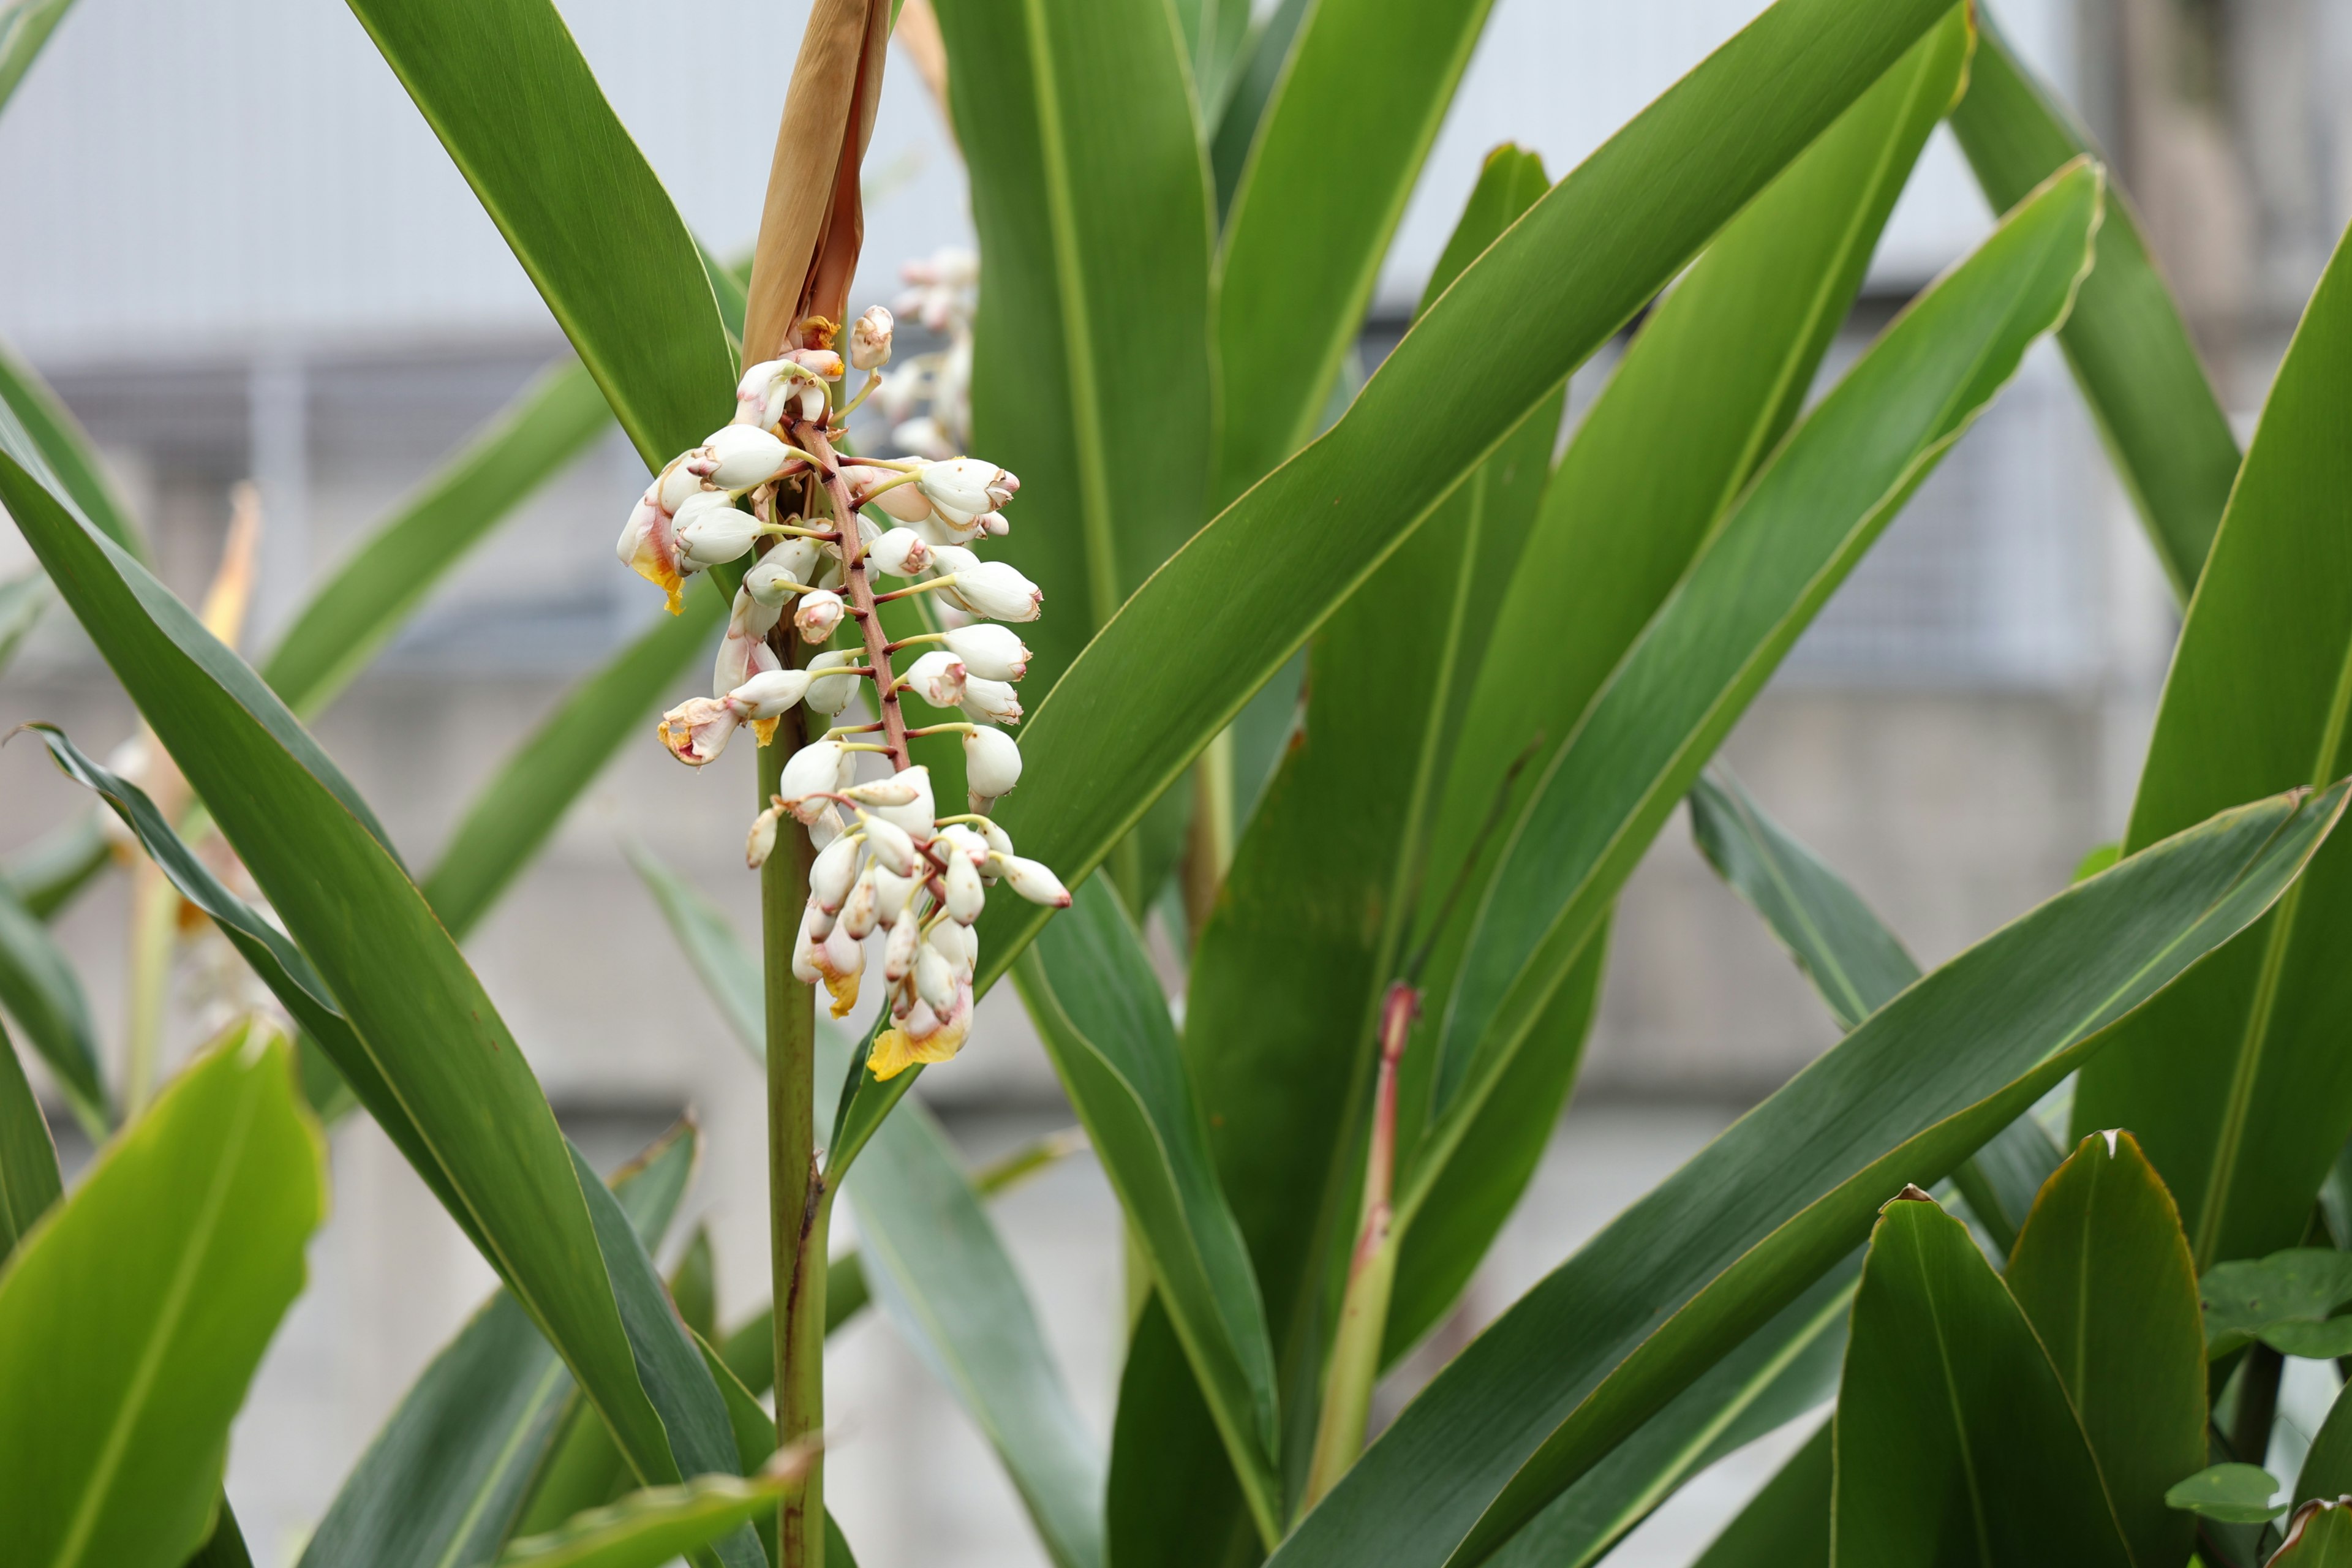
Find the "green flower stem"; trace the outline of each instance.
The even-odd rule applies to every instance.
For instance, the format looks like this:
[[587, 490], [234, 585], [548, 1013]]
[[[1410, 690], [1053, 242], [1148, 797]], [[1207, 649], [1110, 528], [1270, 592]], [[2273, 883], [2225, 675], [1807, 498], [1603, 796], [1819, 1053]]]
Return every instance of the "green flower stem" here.
[[127, 1120], [139, 1115], [152, 1097], [157, 1078], [160, 1049], [177, 935], [178, 893], [152, 863], [142, 858], [133, 867], [130, 934], [128, 1015], [122, 1113]]

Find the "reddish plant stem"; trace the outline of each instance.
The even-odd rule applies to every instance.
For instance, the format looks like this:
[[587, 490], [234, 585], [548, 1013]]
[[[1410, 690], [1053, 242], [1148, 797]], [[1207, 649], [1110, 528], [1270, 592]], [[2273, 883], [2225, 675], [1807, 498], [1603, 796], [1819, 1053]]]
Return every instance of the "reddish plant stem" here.
[[832, 502], [840, 538], [845, 597], [860, 626], [869, 668], [866, 673], [875, 682], [877, 707], [895, 772], [912, 765], [906, 724], [894, 683], [889, 640], [879, 617], [856, 511], [836, 456], [823, 427], [805, 421], [794, 426], [795, 444], [818, 456], [824, 464], [823, 481]]

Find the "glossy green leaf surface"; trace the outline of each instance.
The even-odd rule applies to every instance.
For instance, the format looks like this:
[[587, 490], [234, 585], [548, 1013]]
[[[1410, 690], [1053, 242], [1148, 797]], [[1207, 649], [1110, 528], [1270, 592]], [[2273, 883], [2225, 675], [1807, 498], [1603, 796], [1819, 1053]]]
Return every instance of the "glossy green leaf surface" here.
[[1874, 1234], [1857, 1293], [1834, 1426], [1835, 1478], [1832, 1563], [1842, 1568], [1927, 1568], [1953, 1562], [2046, 1562], [2131, 1568], [2133, 1562], [2083, 1430], [2042, 1342], [1962, 1224], [1924, 1197], [1889, 1204]]
[[2352, 1493], [2352, 1405], [2339, 1394], [2313, 1439], [2291, 1496], [2294, 1503]]
[[2352, 1503], [2339, 1499], [2307, 1503], [2294, 1515], [2278, 1552], [2271, 1558], [2265, 1568], [2352, 1568]]
[[2181, 1563], [2192, 1545], [2190, 1522], [2166, 1504], [2167, 1489], [2206, 1458], [2207, 1401], [2204, 1338], [2195, 1274], [2176, 1206], [2129, 1131], [2086, 1137], [2042, 1188], [2010, 1256], [2005, 1282], [2042, 1345], [2088, 1439], [2122, 1532], [2137, 1563]]
[[2032, 341], [2061, 320], [2085, 265], [2100, 207], [2097, 170], [2078, 165], [2014, 211], [1972, 257], [1920, 296], [1790, 435], [1717, 531], [1541, 775], [1504, 846], [1467, 939], [1466, 952], [1440, 1034], [1438, 1110], [1423, 1143], [1440, 1158], [1510, 1068], [1522, 1041], [1659, 827], [1804, 626], [1941, 456], [2011, 376]]
[[774, 1510], [786, 1483], [770, 1476], [747, 1479], [730, 1475], [708, 1475], [681, 1486], [648, 1489], [633, 1493], [616, 1504], [581, 1514], [555, 1531], [517, 1541], [497, 1560], [501, 1568], [656, 1568], [741, 1528], [761, 1513]]
[[1014, 973], [1023, 998], [1138, 1238], [1262, 1532], [1277, 1534], [1283, 1507], [1275, 1462], [1277, 1426], [1274, 1363], [1265, 1318], [1244, 1238], [1219, 1183], [1202, 1114], [1194, 1098], [1167, 1005], [1141, 942], [1107, 880], [1082, 886], [1071, 909], [1051, 924]]
[[69, 5], [72, 0], [13, 0], [0, 6], [0, 108], [4, 108], [47, 38]]
[[1216, 125], [1232, 85], [1233, 75], [1244, 58], [1251, 41], [1251, 6], [1247, 0], [1173, 0], [1203, 125]]
[[86, 1127], [100, 1133], [111, 1119], [110, 1098], [101, 1075], [89, 1004], [77, 973], [49, 929], [7, 889], [0, 888], [0, 999], [20, 1032], [47, 1065]]
[[[2153, 841], [2221, 805], [2293, 785], [2323, 785], [2352, 770], [2346, 724], [2352, 712], [2352, 254], [2338, 248], [2283, 361], [2179, 639], [2125, 840], [2126, 850]], [[2084, 1075], [2074, 1106], [2077, 1133], [2119, 1125], [2134, 1131], [2180, 1205], [2200, 1269], [2295, 1245], [2322, 1181], [2352, 1130], [2352, 1055], [2341, 1047], [2352, 1022], [2352, 972], [2335, 936], [2352, 921], [2352, 860], [2341, 847], [2322, 858], [2272, 918], [2125, 1030], [2116, 1051]]]
[[[577, 1384], [511, 1293], [501, 1289], [427, 1365], [345, 1480], [302, 1553], [298, 1568], [476, 1568], [495, 1559], [553, 1442]], [[674, 1215], [696, 1158], [697, 1137], [682, 1125], [616, 1174], [613, 1185], [646, 1244], [656, 1244]]]
[[1309, 7], [1309, 0], [1279, 0], [1249, 36], [1246, 56], [1237, 66], [1223, 109], [1213, 121], [1209, 152], [1220, 223], [1228, 211], [1245, 163]]
[[[0, 403], [10, 411], [59, 486], [89, 519], [113, 541], [144, 561], [149, 553], [142, 534], [107, 479], [89, 438], [44, 381], [28, 366], [18, 361], [5, 344], [0, 344]], [[0, 73], [0, 89], [5, 89], [5, 73]]]
[[[513, 1037], [354, 793], [281, 702], [137, 563], [56, 500], [24, 466], [17, 431], [0, 424], [0, 498], [89, 632], [323, 981], [320, 994], [294, 984], [279, 993], [564, 1356], [641, 1473], [666, 1479], [728, 1468], [722, 1406], [669, 1312], [658, 1281], [599, 1182], [585, 1184]], [[731, 1563], [757, 1545], [747, 1534], [728, 1552]], [[268, 968], [270, 944], [247, 932]]]
[[[1197, 534], [1121, 610], [1024, 726], [1024, 784], [998, 811], [1024, 854], [1045, 860], [1070, 884], [1086, 875], [1317, 627], [1574, 368], [1674, 276], [1695, 252], [1948, 10], [1937, 0], [1780, 0], [1559, 183], [1426, 312], [1331, 430]], [[1045, 918], [999, 900], [981, 924], [982, 984], [999, 975]], [[1424, 394], [1475, 357], [1486, 369], [1434, 409]]]
[[2289, 1506], [2285, 1500], [2272, 1500], [2281, 1490], [2280, 1483], [2271, 1474], [2252, 1464], [2228, 1463], [2201, 1468], [2167, 1489], [2165, 1500], [2169, 1508], [2230, 1523], [2258, 1523], [2280, 1514]]
[[9, 1561], [32, 1568], [179, 1568], [211, 1533], [231, 1421], [278, 1320], [303, 1286], [303, 1247], [325, 1209], [324, 1151], [316, 1127], [298, 1103], [288, 1042], [268, 1029], [238, 1025], [178, 1076], [137, 1123], [107, 1145], [72, 1195], [26, 1237], [0, 1273], [0, 1470], [7, 1479]]
[[1863, 1241], [1889, 1185], [1936, 1181], [2092, 1053], [2112, 1024], [2261, 914], [2292, 881], [2334, 822], [2346, 796], [2341, 789], [2321, 797], [2273, 798], [2223, 816], [2064, 892], [1929, 974], [1840, 1042], [1613, 1222], [1485, 1331], [1399, 1417], [1274, 1558], [1284, 1568], [1360, 1563], [1374, 1552], [1395, 1568], [1480, 1562], [1669, 1400]]
[[[2198, 580], [2239, 468], [2239, 448], [2172, 295], [2150, 257], [2128, 202], [2111, 189], [2106, 219], [2096, 240], [2096, 264], [2058, 339], [2122, 479], [2146, 525], [2149, 539], [2178, 595], [2185, 601]], [[2092, 151], [2088, 137], [2018, 58], [1990, 16], [1979, 7], [1979, 41], [1965, 96], [1953, 110], [1950, 122], [1982, 188], [1995, 209], [2006, 209], [2073, 158]]]
[[[1209, 338], [1211, 196], [1181, 40], [1165, 0], [1091, 0], [1082, 5], [1041, 5], [1024, 0], [964, 0], [936, 8], [948, 49], [955, 132], [969, 168], [983, 268], [973, 349], [973, 448], [1022, 476], [1011, 534], [990, 552], [1014, 563], [1043, 589], [1048, 609], [1021, 633], [1033, 652], [1026, 689], [1043, 694], [1133, 589], [1206, 518], [1213, 399]], [[1187, 0], [1197, 13], [1234, 7], [1241, 0]]]
[[489, 6], [452, 0], [351, 0], [352, 9], [503, 235], [648, 466], [656, 468], [730, 417], [737, 365], [697, 243], [606, 100], [557, 11], [547, 0], [513, 0]]
[[424, 883], [425, 897], [448, 931], [462, 938], [483, 917], [559, 825], [564, 813], [625, 740], [641, 732], [652, 743], [652, 719], [687, 666], [725, 624], [730, 593], [713, 578], [688, 592], [682, 615], [662, 616], [575, 686], [476, 795]]
[[1215, 328], [1223, 393], [1215, 493], [1220, 507], [1240, 494], [1313, 437], [1344, 357], [1357, 338], [1388, 246], [1491, 8], [1491, 0], [1320, 0], [1307, 12], [1279, 83], [1263, 115], [1226, 218], [1220, 253]]
[[2215, 1266], [2199, 1283], [2208, 1357], [2217, 1360], [2259, 1338], [2287, 1353], [2330, 1357], [2352, 1352], [2352, 1340], [2341, 1350], [2324, 1348], [2352, 1331], [2352, 1319], [2332, 1323], [2332, 1315], [2352, 1301], [2352, 1255], [2322, 1247], [2285, 1249], [2261, 1259], [2241, 1259]]
[[313, 714], [325, 707], [394, 636], [438, 580], [531, 493], [609, 427], [612, 414], [593, 377], [575, 363], [549, 369], [393, 512], [310, 599], [260, 668], [264, 678], [297, 713]]
[[1833, 1426], [1826, 1422], [1771, 1479], [1696, 1562], [1693, 1568], [1829, 1568], [1831, 1546], [1831, 1515], [1833, 1482]]
[[62, 1179], [51, 1134], [14, 1047], [0, 1031], [0, 1263], [4, 1263], [36, 1221], [63, 1196]]

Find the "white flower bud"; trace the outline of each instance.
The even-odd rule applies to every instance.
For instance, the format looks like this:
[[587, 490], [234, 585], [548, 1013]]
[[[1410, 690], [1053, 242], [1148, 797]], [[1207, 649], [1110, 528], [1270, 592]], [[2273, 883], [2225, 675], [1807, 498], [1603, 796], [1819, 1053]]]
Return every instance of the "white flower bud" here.
[[779, 425], [793, 410], [792, 405], [803, 393], [815, 389], [821, 404], [823, 393], [816, 377], [808, 368], [787, 357], [754, 364], [744, 374], [738, 385], [738, 409], [732, 423], [766, 428]]
[[957, 822], [940, 829], [939, 835], [940, 846], [950, 853], [971, 858], [977, 868], [984, 869], [984, 863], [989, 851], [985, 841], [969, 826]]
[[771, 806], [757, 815], [747, 837], [746, 862], [751, 869], [758, 870], [772, 852], [779, 827], [780, 809]]
[[969, 858], [961, 855], [950, 856], [944, 879], [947, 909], [952, 921], [968, 925], [978, 919], [985, 905], [985, 889], [976, 868]]
[[933, 707], [951, 710], [963, 701], [966, 681], [966, 666], [951, 651], [935, 650], [923, 655], [911, 665], [899, 683]]
[[828, 349], [808, 348], [792, 351], [785, 357], [817, 377], [826, 381], [839, 381], [845, 373], [842, 357], [837, 352]]
[[920, 884], [915, 877], [900, 876], [879, 865], [868, 868], [875, 882], [879, 919], [888, 922], [896, 922], [910, 905], [913, 894]]
[[976, 729], [962, 737], [969, 787], [973, 793], [994, 799], [1011, 792], [1017, 784], [1022, 772], [1022, 754], [1014, 740], [994, 729]]
[[971, 927], [951, 920], [935, 925], [929, 933], [929, 942], [954, 969], [961, 979], [969, 982], [975, 970], [979, 949], [976, 934]]
[[835, 926], [837, 911], [828, 910], [819, 906], [813, 897], [804, 903], [803, 925], [803, 935], [820, 943], [831, 934]]
[[894, 774], [890, 784], [909, 792], [906, 800], [877, 803], [872, 807], [872, 813], [906, 832], [917, 844], [929, 842], [936, 832], [934, 795], [927, 765], [915, 764]]
[[902, 828], [876, 814], [868, 813], [864, 818], [867, 845], [877, 861], [901, 876], [914, 875], [918, 857], [912, 839]]
[[845, 824], [837, 807], [828, 803], [818, 815], [815, 821], [807, 825], [807, 831], [813, 847], [820, 852], [844, 835]]
[[806, 745], [786, 761], [776, 794], [799, 822], [813, 825], [830, 803], [821, 797], [838, 789], [837, 774], [846, 755], [841, 742], [822, 741]]
[[820, 589], [803, 595], [793, 614], [793, 622], [803, 642], [819, 646], [828, 640], [838, 627], [845, 614], [845, 606], [840, 595], [831, 591]]
[[[1014, 847], [1010, 836], [992, 820], [983, 820], [981, 825], [981, 832], [992, 856], [1012, 857], [1014, 853]], [[991, 868], [983, 866], [983, 872], [992, 875]]]
[[665, 712], [656, 729], [661, 743], [678, 760], [691, 766], [703, 766], [719, 755], [740, 721], [740, 715], [723, 700], [694, 698]]
[[852, 939], [861, 941], [873, 930], [878, 920], [877, 893], [869, 872], [857, 878], [843, 905], [839, 919], [841, 927]]
[[833, 929], [832, 922], [812, 905], [804, 912], [793, 946], [793, 973], [802, 984], [815, 984], [823, 976], [819, 966], [824, 942]]
[[907, 578], [918, 576], [930, 568], [931, 550], [921, 535], [909, 527], [892, 528], [876, 541], [870, 552], [871, 562], [876, 569], [890, 576]]
[[952, 1011], [956, 998], [957, 980], [954, 968], [933, 945], [926, 942], [919, 948], [914, 965], [915, 986], [918, 995], [938, 1014], [946, 1014]]
[[683, 464], [690, 473], [722, 490], [739, 495], [777, 477], [793, 460], [787, 444], [763, 428], [736, 423], [711, 434], [704, 446], [688, 454]]
[[1042, 591], [1014, 567], [1001, 562], [985, 562], [961, 546], [938, 546], [933, 552], [936, 569], [955, 578], [947, 592], [959, 605], [990, 619], [1018, 622], [1037, 619], [1042, 604]]
[[845, 1017], [856, 1004], [859, 987], [858, 979], [864, 962], [863, 947], [837, 924], [823, 944], [815, 962], [832, 998], [831, 1011], [834, 1018]]
[[781, 717], [802, 700], [812, 680], [808, 671], [803, 669], [777, 668], [759, 672], [729, 693], [727, 701], [742, 721], [771, 721]]
[[979, 521], [981, 526], [990, 536], [1002, 537], [1009, 535], [1010, 524], [1001, 512], [990, 512], [982, 516]]
[[807, 667], [814, 678], [804, 700], [812, 710], [829, 717], [837, 716], [848, 707], [856, 695], [860, 677], [853, 675], [825, 675], [826, 670], [854, 668], [861, 655], [858, 651], [840, 650], [818, 654]]
[[860, 840], [845, 836], [832, 842], [813, 861], [809, 875], [810, 900], [829, 914], [838, 913], [856, 876]]
[[932, 516], [931, 506], [917, 484], [893, 482], [906, 479], [898, 469], [852, 462], [844, 464], [840, 471], [852, 490], [853, 498], [865, 497], [858, 505], [877, 507], [896, 520], [909, 523], [923, 521]]
[[911, 909], [902, 910], [890, 924], [885, 946], [884, 975], [887, 980], [894, 984], [905, 978], [911, 970], [920, 937], [920, 923]]
[[964, 525], [1007, 504], [1020, 488], [1016, 477], [991, 463], [970, 458], [957, 458], [945, 461], [927, 462], [919, 472], [918, 484], [935, 510], [954, 522]]
[[819, 545], [814, 541], [789, 537], [781, 542], [746, 572], [741, 591], [750, 594], [761, 605], [779, 609], [811, 585], [808, 575], [815, 572], [822, 558]]
[[992, 857], [992, 863], [1002, 876], [1021, 897], [1038, 904], [1062, 908], [1069, 907], [1071, 896], [1050, 868], [1039, 862], [1007, 854], [998, 854]]
[[887, 363], [891, 355], [895, 320], [887, 310], [878, 305], [866, 310], [852, 326], [850, 363], [858, 370], [874, 370]]
[[736, 560], [750, 551], [758, 537], [759, 520], [735, 507], [730, 498], [723, 491], [702, 491], [688, 498], [674, 518], [673, 527], [681, 561], [688, 570], [698, 570]]
[[[1017, 724], [1024, 714], [1015, 689], [1006, 683], [968, 676], [964, 685], [964, 694], [960, 707], [970, 717], [999, 724]], [[982, 794], [994, 794], [999, 792], [981, 790]]]
[[1017, 681], [1024, 678], [1030, 653], [1016, 634], [1002, 625], [982, 623], [950, 629], [945, 633], [945, 646], [964, 662], [970, 673], [991, 680]]

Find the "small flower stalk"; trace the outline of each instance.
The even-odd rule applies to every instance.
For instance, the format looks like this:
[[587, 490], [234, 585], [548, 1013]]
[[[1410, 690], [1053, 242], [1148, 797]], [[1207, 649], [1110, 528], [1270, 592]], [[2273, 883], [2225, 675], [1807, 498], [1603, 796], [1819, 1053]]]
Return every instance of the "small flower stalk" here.
[[[938, 424], [959, 350], [969, 374], [969, 270], [950, 257], [908, 269], [914, 289], [899, 302], [953, 340], [943, 362], [886, 374], [896, 327], [891, 311], [875, 307], [850, 326], [845, 361], [825, 327], [807, 345], [751, 368], [739, 383], [735, 420], [664, 468], [633, 510], [616, 553], [665, 593], [676, 613], [685, 582], [711, 568], [745, 563], [707, 697], [692, 697], [662, 715], [657, 732], [666, 751], [691, 767], [712, 763], [744, 727], [764, 746], [796, 706], [827, 721], [782, 764], [778, 788], [747, 831], [746, 861], [756, 869], [774, 852], [781, 833], [803, 830], [817, 852], [791, 960], [796, 979], [825, 989], [836, 1018], [850, 1012], [874, 970], [886, 992], [887, 1020], [866, 1064], [877, 1080], [956, 1056], [970, 1031], [979, 944], [973, 929], [994, 885], [1041, 905], [1066, 907], [1071, 896], [1049, 867], [1020, 856], [989, 810], [1021, 780], [1019, 691], [1030, 654], [1012, 626], [1040, 616], [1043, 593], [1013, 565], [982, 558], [972, 546], [1005, 534], [1019, 480], [1002, 467], [928, 443]], [[878, 390], [887, 410], [904, 395], [914, 375], [934, 401], [931, 430], [900, 428], [900, 444], [932, 447], [909, 459], [844, 458], [836, 450], [849, 410]], [[927, 768], [911, 759], [910, 739], [934, 733], [961, 736], [971, 809], [941, 816]], [[941, 628], [892, 643], [881, 626], [880, 605], [920, 595]], [[867, 373], [865, 389], [845, 403], [840, 385], [851, 370]], [[839, 723], [863, 690], [875, 718]], [[907, 702], [939, 711], [940, 721], [909, 726]], [[862, 757], [883, 763], [882, 775], [858, 781]]]

